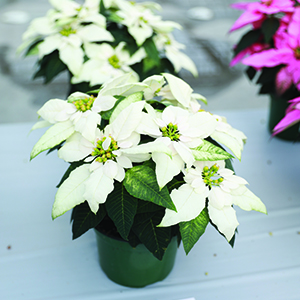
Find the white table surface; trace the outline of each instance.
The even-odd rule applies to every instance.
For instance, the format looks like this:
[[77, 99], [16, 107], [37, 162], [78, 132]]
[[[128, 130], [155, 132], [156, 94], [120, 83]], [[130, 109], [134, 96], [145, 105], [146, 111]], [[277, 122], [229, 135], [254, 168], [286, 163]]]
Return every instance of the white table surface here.
[[94, 232], [90, 231], [75, 241], [71, 240], [70, 212], [52, 222], [51, 209], [56, 191], [56, 186], [67, 167], [66, 163], [57, 158], [57, 154], [53, 153], [47, 156], [42, 154], [29, 163], [29, 155], [33, 145], [41, 135], [41, 131], [36, 131], [27, 136], [32, 124], [1, 124], [0, 129], [1, 144], [0, 151], [1, 158], [0, 169], [0, 299], [7, 300], [16, 299], [41, 300], [45, 299], [74, 300], [96, 299], [107, 300], [129, 299], [158, 300], [176, 300], [193, 297], [197, 300], [227, 299], [238, 300], [283, 300], [300, 299], [300, 191], [299, 176], [300, 172], [299, 145], [270, 138], [266, 128], [267, 110], [253, 110], [249, 111], [229, 111], [223, 113], [231, 125], [243, 131], [248, 137], [241, 163], [237, 160], [234, 165], [237, 174], [245, 178], [250, 183], [250, 189], [264, 201], [268, 210], [268, 216], [255, 212], [245, 212], [236, 207], [240, 227], [233, 250], [211, 225], [189, 255], [185, 256], [182, 245], [179, 249], [174, 269], [168, 277], [163, 281], [141, 289], [128, 288], [117, 285], [108, 279], [99, 267]]

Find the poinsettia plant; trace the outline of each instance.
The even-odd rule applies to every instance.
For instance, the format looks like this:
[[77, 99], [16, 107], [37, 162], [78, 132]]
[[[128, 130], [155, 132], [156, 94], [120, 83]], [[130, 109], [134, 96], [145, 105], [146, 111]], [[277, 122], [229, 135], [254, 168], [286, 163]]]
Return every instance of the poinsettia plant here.
[[233, 173], [231, 161], [235, 156], [240, 160], [246, 136], [240, 131], [230, 126], [223, 117], [204, 111], [198, 101], [206, 102], [205, 97], [195, 93], [187, 83], [172, 74], [154, 75], [138, 83], [134, 74], [126, 74], [111, 80], [103, 84], [96, 97], [80, 92], [76, 92], [70, 95], [67, 100], [52, 99], [45, 103], [37, 113], [42, 119], [35, 124], [33, 129], [50, 126], [34, 146], [31, 153], [31, 160], [43, 151], [56, 149], [59, 157], [70, 164], [58, 187], [52, 211], [53, 220], [71, 209], [73, 238], [77, 238], [93, 227], [107, 234], [113, 234], [129, 242], [133, 247], [140, 243], [144, 245], [160, 260], [173, 236], [182, 241], [186, 254], [190, 251], [210, 223], [233, 245], [235, 233], [238, 224], [234, 204], [245, 210], [255, 210], [266, 214], [266, 208], [259, 198], [246, 187], [247, 181]]
[[[296, 113], [290, 114], [291, 110], [296, 110], [294, 105], [295, 101], [292, 99], [300, 97], [300, 0], [262, 0], [255, 2], [245, 2], [233, 4], [233, 8], [239, 9], [244, 11], [234, 24], [230, 30], [233, 31], [248, 25], [252, 27], [240, 40], [234, 48], [234, 57], [231, 63], [232, 66], [241, 61], [245, 65], [250, 66], [247, 70], [248, 77], [252, 80], [257, 78], [256, 83], [261, 86], [259, 93], [278, 96], [287, 102], [291, 99], [291, 104], [284, 121], [274, 128], [274, 133], [276, 134], [299, 121], [299, 117]], [[259, 77], [256, 77], [256, 73], [259, 73]]]
[[72, 91], [81, 91], [85, 92], [93, 88], [97, 88], [106, 81], [114, 77], [130, 72], [136, 76], [137, 80], [142, 80], [151, 75], [163, 72], [177, 74], [183, 67], [197, 77], [197, 68], [191, 59], [181, 51], [185, 46], [174, 39], [172, 32], [176, 29], [182, 29], [178, 23], [171, 21], [165, 21], [155, 12], [161, 9], [158, 3], [151, 2], [137, 3], [125, 0], [86, 0], [82, 5], [72, 0], [49, 0], [53, 7], [48, 12], [46, 16], [34, 19], [23, 36], [24, 43], [19, 47], [19, 52], [26, 50], [25, 55], [38, 55], [38, 67], [33, 78], [43, 77], [46, 84], [60, 73], [67, 70], [70, 75], [70, 81], [72, 85]]

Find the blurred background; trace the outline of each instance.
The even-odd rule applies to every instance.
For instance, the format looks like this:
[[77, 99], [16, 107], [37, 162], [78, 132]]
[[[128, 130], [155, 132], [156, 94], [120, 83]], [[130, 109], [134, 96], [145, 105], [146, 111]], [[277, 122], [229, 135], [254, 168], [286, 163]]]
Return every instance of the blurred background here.
[[[204, 108], [212, 112], [220, 112], [228, 110], [252, 109], [268, 107], [268, 96], [257, 96], [258, 88], [246, 78], [244, 71], [245, 67], [240, 64], [230, 69], [229, 64], [232, 57], [232, 47], [247, 30], [247, 28], [229, 34], [229, 29], [242, 12], [230, 8], [231, 4], [240, 1], [228, 0], [156, 0], [162, 7], [161, 14], [164, 20], [171, 20], [180, 23], [183, 27], [182, 31], [176, 30], [174, 34], [177, 40], [186, 45], [185, 53], [195, 62], [200, 76], [195, 79], [188, 71], [179, 73], [192, 87], [197, 92], [208, 98], [208, 105]], [[62, 74], [46, 86], [41, 79], [32, 80], [35, 68], [37, 57], [25, 57], [16, 54], [16, 50], [22, 41], [22, 35], [32, 19], [43, 16], [51, 6], [47, 0], [0, 0], [0, 123], [35, 122], [37, 118], [36, 111], [48, 100], [52, 98], [66, 99], [68, 88], [67, 74]]]

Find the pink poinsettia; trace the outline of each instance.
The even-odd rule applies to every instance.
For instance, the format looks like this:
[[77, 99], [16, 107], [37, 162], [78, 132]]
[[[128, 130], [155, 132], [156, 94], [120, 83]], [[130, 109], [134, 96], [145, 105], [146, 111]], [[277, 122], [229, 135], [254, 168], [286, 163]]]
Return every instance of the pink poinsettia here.
[[295, 10], [294, 6], [295, 2], [291, 0], [262, 0], [259, 2], [245, 2], [237, 3], [232, 5], [233, 8], [241, 10], [246, 10], [236, 21], [233, 25], [229, 32], [231, 32], [238, 29], [243, 27], [249, 24], [252, 24], [254, 28], [260, 27], [263, 21], [268, 18], [268, 15], [273, 15], [279, 13], [291, 13]]
[[243, 64], [259, 69], [266, 67], [270, 68], [281, 65], [284, 65], [278, 73], [276, 79], [276, 86], [278, 94], [282, 94], [284, 92], [294, 83], [296, 87], [300, 90], [300, 10], [298, 7], [294, 13], [287, 32], [283, 31], [278, 33], [274, 36], [275, 48], [270, 49], [256, 53], [244, 59]]
[[286, 114], [282, 120], [274, 127], [273, 132], [273, 136], [281, 132], [295, 124], [299, 122], [300, 120], [300, 97], [297, 97], [297, 98], [290, 100], [289, 103], [291, 103], [289, 107], [287, 108], [286, 113]]

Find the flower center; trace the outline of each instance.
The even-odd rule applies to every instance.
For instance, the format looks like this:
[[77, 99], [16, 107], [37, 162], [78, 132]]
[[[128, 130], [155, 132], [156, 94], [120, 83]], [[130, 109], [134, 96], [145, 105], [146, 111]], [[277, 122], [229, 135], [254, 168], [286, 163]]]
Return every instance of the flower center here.
[[298, 45], [298, 47], [294, 49], [294, 51], [296, 59], [300, 59], [300, 48]]
[[95, 100], [95, 99], [92, 95], [90, 98], [80, 99], [76, 100], [72, 102], [75, 106], [78, 111], [84, 112], [91, 109]]
[[215, 186], [220, 186], [220, 183], [223, 182], [224, 179], [217, 174], [219, 168], [215, 163], [213, 166], [209, 168], [206, 166], [203, 168], [202, 177], [205, 184], [210, 187]]
[[120, 61], [116, 55], [112, 55], [114, 56], [111, 56], [108, 60], [111, 65], [115, 68], [117, 69], [121, 68], [120, 64], [119, 63]]
[[263, 0], [262, 3], [267, 6], [270, 6], [272, 4], [273, 0]]
[[116, 155], [113, 154], [113, 151], [117, 150], [118, 148], [117, 142], [111, 137], [103, 137], [102, 139], [97, 141], [97, 146], [96, 146], [91, 154], [91, 155], [96, 157], [96, 159], [95, 160], [100, 163], [104, 163], [108, 160], [114, 160], [116, 156]]
[[60, 31], [60, 34], [67, 37], [72, 34], [76, 34], [76, 30], [71, 28], [72, 27], [67, 27], [63, 29]]
[[178, 130], [178, 126], [171, 123], [170, 123], [165, 127], [161, 128], [161, 130], [163, 137], [168, 137], [173, 141], [179, 141], [180, 135]]

